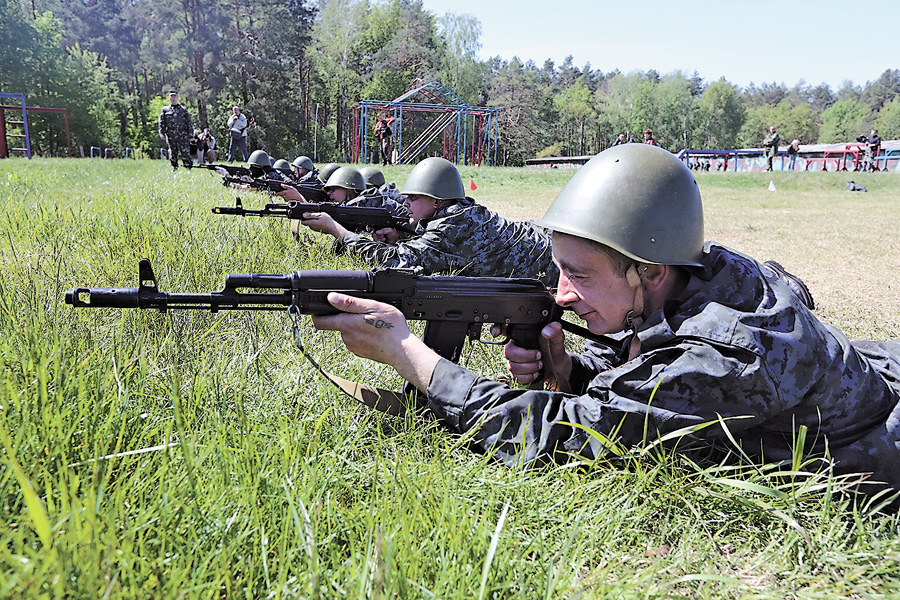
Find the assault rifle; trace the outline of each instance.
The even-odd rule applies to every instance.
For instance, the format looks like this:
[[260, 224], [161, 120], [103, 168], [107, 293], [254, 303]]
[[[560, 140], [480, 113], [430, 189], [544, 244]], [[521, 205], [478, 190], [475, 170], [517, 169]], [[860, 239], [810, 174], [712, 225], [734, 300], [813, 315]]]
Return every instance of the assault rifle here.
[[327, 194], [322, 188], [312, 185], [304, 184], [290, 181], [264, 178], [257, 178], [248, 181], [226, 175], [223, 179], [223, 185], [236, 184], [246, 185], [251, 188], [259, 190], [265, 190], [274, 194], [286, 190], [282, 185], [296, 189], [310, 202], [322, 202], [329, 203], [330, 199]]
[[249, 168], [235, 165], [213, 164], [204, 163], [206, 164], [199, 164], [189, 168], [197, 168], [206, 169], [219, 172], [219, 170], [224, 170], [229, 176], [233, 177], [250, 176], [252, 174]]
[[273, 217], [284, 218], [294, 220], [303, 220], [303, 213], [314, 213], [319, 212], [328, 214], [338, 223], [350, 231], [359, 232], [369, 229], [374, 230], [385, 228], [392, 228], [412, 234], [416, 234], [415, 229], [409, 224], [408, 220], [393, 214], [387, 208], [373, 207], [346, 206], [333, 203], [305, 203], [293, 201], [285, 203], [274, 203], [266, 204], [264, 208], [258, 210], [243, 208], [240, 198], [236, 198], [234, 207], [212, 207], [212, 213], [217, 214], [244, 216]]
[[[65, 293], [65, 302], [75, 307], [156, 309], [162, 312], [172, 309], [195, 309], [216, 312], [227, 310], [288, 311], [293, 314], [326, 315], [339, 313], [327, 300], [328, 293], [333, 291], [386, 303], [398, 308], [406, 320], [426, 320], [423, 342], [444, 358], [458, 363], [466, 339], [480, 342], [483, 324], [505, 324], [507, 337], [523, 348], [537, 348], [541, 329], [552, 321], [561, 321], [564, 330], [617, 348], [621, 343], [606, 337], [593, 334], [581, 327], [561, 319], [563, 310], [543, 283], [535, 279], [510, 279], [495, 277], [423, 276], [410, 269], [385, 269], [370, 271], [299, 270], [284, 274], [226, 274], [223, 290], [211, 293], [172, 293], [160, 291], [149, 259], [144, 258], [139, 261], [138, 288], [76, 288]], [[401, 415], [404, 409], [391, 402], [354, 395], [372, 408]], [[353, 396], [334, 376], [328, 377]]]

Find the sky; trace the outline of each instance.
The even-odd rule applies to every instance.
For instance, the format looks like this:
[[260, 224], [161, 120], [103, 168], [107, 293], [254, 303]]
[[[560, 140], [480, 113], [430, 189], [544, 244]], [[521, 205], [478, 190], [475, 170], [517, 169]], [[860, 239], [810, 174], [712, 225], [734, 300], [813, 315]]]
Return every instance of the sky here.
[[592, 69], [607, 73], [616, 69], [624, 73], [654, 69], [662, 75], [678, 70], [689, 76], [695, 71], [708, 83], [723, 77], [734, 85], [774, 83], [792, 87], [801, 81], [814, 86], [824, 82], [836, 92], [847, 79], [858, 86], [877, 79], [885, 70], [900, 68], [900, 63], [888, 36], [900, 17], [900, 0], [780, 0], [556, 0], [423, 0], [423, 7], [437, 16], [449, 13], [474, 15], [482, 24], [480, 58], [533, 60], [540, 67], [548, 57], [558, 66], [569, 54], [579, 69], [589, 62]]

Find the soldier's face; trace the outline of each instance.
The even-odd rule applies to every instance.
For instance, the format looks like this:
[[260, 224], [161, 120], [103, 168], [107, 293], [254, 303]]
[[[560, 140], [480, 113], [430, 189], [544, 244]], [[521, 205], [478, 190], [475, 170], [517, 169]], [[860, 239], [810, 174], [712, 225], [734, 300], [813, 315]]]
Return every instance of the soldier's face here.
[[296, 177], [301, 177], [305, 175], [309, 172], [309, 170], [301, 167], [295, 166], [293, 166], [294, 173]]
[[634, 305], [634, 290], [623, 275], [618, 273], [612, 260], [607, 254], [588, 241], [571, 235], [553, 233], [553, 260], [561, 269], [556, 301], [558, 305], [572, 310], [582, 318], [591, 332], [598, 334], [607, 334], [622, 331], [625, 327], [625, 318]]
[[332, 187], [325, 190], [330, 199], [335, 203], [342, 204], [347, 201], [349, 193], [350, 192], [346, 189], [338, 187]]
[[174, 105], [178, 103], [178, 95], [176, 94], [171, 94], [169, 95], [170, 105]]
[[416, 194], [407, 195], [405, 203], [410, 215], [410, 222], [415, 225], [420, 221], [424, 219], [429, 219], [433, 217], [436, 212], [437, 199], [428, 196]]

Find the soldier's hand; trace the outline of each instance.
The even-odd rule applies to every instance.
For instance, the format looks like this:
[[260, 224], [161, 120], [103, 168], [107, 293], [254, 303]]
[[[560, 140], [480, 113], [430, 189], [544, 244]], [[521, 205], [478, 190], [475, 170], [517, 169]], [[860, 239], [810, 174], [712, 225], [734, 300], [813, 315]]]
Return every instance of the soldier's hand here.
[[440, 357], [411, 332], [403, 315], [393, 306], [372, 300], [358, 298], [331, 291], [327, 296], [328, 302], [342, 313], [334, 315], [311, 317], [316, 329], [340, 331], [343, 342], [350, 351], [359, 356], [393, 366], [402, 377], [421, 390], [425, 391]]
[[299, 191], [295, 188], [281, 184], [282, 191], [274, 193], [278, 196], [286, 201], [306, 202], [306, 200]]
[[395, 245], [399, 242], [400, 235], [396, 228], [383, 228], [373, 232], [372, 237], [374, 241], [380, 242], [392, 245]]
[[[560, 382], [568, 382], [571, 372], [572, 360], [565, 348], [565, 339], [561, 323], [553, 322], [543, 327], [539, 342], [540, 350], [522, 348], [511, 341], [507, 343], [504, 349], [504, 355], [507, 360], [510, 373], [515, 381], [522, 384], [529, 384], [542, 379], [552, 378]], [[492, 328], [492, 333], [503, 331], [497, 328]]]
[[310, 212], [303, 214], [301, 223], [313, 230], [332, 235], [339, 239], [348, 232], [345, 228], [335, 221], [331, 215], [323, 212]]

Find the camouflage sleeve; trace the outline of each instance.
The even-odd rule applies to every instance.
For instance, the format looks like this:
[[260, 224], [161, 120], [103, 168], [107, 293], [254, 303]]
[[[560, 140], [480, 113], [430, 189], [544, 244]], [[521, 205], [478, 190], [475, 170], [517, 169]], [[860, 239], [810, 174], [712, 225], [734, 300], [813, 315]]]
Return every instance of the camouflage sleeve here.
[[611, 369], [618, 361], [616, 354], [610, 347], [594, 342], [587, 342], [584, 353], [572, 355], [572, 372], [568, 382], [572, 390], [578, 393], [585, 393], [589, 384], [599, 373]]
[[447, 236], [445, 230], [439, 227], [428, 227], [422, 236], [393, 245], [382, 243], [354, 234], [347, 234], [342, 239], [344, 246], [359, 256], [368, 263], [397, 268], [422, 267], [426, 274], [457, 270], [464, 267], [467, 263], [464, 257], [460, 256], [459, 251], [464, 246], [456, 243], [455, 237]]
[[165, 117], [165, 112], [161, 111], [158, 120], [158, 131], [160, 136], [165, 136], [167, 132], [167, 121]]
[[[572, 453], [592, 458], [604, 453], [602, 445], [585, 428], [619, 440], [624, 446], [636, 446], [682, 428], [700, 426], [725, 418], [732, 434], [738, 434], [769, 420], [784, 408], [777, 388], [757, 357], [732, 349], [722, 354], [710, 345], [700, 344], [695, 348], [676, 346], [658, 349], [616, 368], [597, 373], [582, 394], [569, 394], [540, 390], [514, 389], [494, 381], [482, 378], [444, 359], [438, 364], [427, 390], [429, 408], [451, 431], [472, 433], [476, 445], [508, 462], [522, 463], [537, 460], [565, 460]], [[710, 439], [724, 436], [722, 425], [712, 425], [693, 432], [695, 436]], [[781, 442], [789, 448], [791, 441], [791, 423], [787, 422]]]

